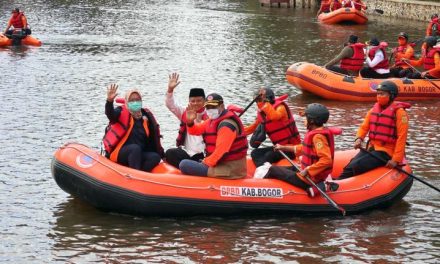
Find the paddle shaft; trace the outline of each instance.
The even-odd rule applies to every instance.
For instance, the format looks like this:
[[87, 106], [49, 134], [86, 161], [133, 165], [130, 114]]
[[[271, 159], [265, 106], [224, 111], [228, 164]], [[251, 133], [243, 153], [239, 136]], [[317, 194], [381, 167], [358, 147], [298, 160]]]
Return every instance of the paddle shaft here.
[[[323, 191], [314, 183], [308, 175], [303, 176], [309, 181], [309, 183], [315, 187], [327, 200], [330, 204], [338, 210], [341, 211], [341, 212], [344, 217], [346, 213], [345, 209], [340, 206], [335, 202]], [[289, 162], [290, 163], [299, 171], [297, 172], [301, 171], [299, 167], [281, 150], [278, 150]]]
[[238, 117], [241, 117], [252, 105], [260, 96], [256, 96], [246, 107], [243, 111], [243, 112], [238, 115]]
[[[403, 173], [417, 180], [434, 189], [439, 192], [440, 192], [440, 189], [427, 182], [412, 174], [407, 172], [399, 167], [395, 167], [394, 169], [398, 170], [398, 171]], [[364, 148], [359, 148], [363, 151], [367, 153], [371, 156], [385, 163], [388, 161], [370, 152]]]
[[[403, 60], [403, 62], [407, 64], [409, 66], [414, 70], [420, 74], [422, 74], [422, 73], [408, 62], [409, 61]], [[426, 77], [422, 77], [427, 80], [435, 87], [440, 90], [440, 87], [437, 85], [430, 79]]]

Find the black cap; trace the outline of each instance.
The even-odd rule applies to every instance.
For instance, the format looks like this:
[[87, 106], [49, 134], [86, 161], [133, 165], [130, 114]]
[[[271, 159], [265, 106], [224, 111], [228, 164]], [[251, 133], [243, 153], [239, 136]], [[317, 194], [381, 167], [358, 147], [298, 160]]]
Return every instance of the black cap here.
[[217, 106], [223, 104], [223, 97], [216, 93], [210, 93], [206, 98], [205, 106], [209, 105], [213, 106]]
[[372, 39], [365, 44], [373, 46], [378, 46], [380, 44], [379, 40], [375, 37], [372, 37], [374, 38], [370, 38]]
[[19, 8], [14, 8], [12, 11], [12, 13], [19, 13], [20, 12]]
[[398, 38], [402, 37], [406, 39], [407, 41], [409, 37], [407, 33], [403, 32], [401, 32], [398, 34]]
[[189, 97], [205, 97], [205, 94], [204, 89], [200, 88], [192, 88], [189, 93]]
[[350, 35], [348, 39], [348, 42], [352, 44], [357, 43], [358, 41], [358, 36], [354, 35]]

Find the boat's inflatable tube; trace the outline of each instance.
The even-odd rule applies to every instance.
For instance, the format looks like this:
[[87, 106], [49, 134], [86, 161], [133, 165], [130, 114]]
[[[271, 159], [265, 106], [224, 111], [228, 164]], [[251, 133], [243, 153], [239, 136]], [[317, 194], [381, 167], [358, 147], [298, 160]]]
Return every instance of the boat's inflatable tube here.
[[336, 24], [346, 22], [350, 22], [358, 24], [365, 24], [369, 21], [365, 13], [354, 8], [341, 8], [334, 11], [327, 13], [321, 13], [318, 17], [318, 21], [325, 24]]
[[[38, 39], [30, 35], [27, 35], [26, 37], [21, 40], [21, 44], [19, 45], [36, 46], [41, 46], [42, 44], [42, 42]], [[12, 46], [13, 44], [13, 40], [7, 37], [2, 33], [0, 33], [0, 47]]]

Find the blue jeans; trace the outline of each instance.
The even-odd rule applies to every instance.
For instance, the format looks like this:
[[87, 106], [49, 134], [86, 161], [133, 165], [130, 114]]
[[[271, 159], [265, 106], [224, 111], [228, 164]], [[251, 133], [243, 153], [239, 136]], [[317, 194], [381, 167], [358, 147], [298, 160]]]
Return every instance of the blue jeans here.
[[184, 174], [198, 176], [207, 176], [209, 167], [203, 163], [188, 159], [185, 159], [180, 162], [179, 167], [182, 173]]

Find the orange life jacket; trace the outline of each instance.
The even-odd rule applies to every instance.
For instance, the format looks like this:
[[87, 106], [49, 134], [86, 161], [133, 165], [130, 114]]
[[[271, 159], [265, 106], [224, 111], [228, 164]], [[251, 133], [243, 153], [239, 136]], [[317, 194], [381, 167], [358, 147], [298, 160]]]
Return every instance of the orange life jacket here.
[[266, 133], [274, 145], [277, 144], [300, 144], [301, 140], [294, 118], [288, 106], [284, 101], [287, 97], [287, 95], [283, 95], [275, 99], [275, 103], [272, 105], [274, 109], [281, 107], [285, 107], [288, 116], [288, 120], [281, 120], [277, 121], [267, 120], [263, 111], [259, 110], [257, 114], [257, 118], [264, 126]]
[[[313, 137], [318, 134], [322, 134], [326, 137], [331, 151], [331, 156], [334, 160], [334, 134], [340, 134], [341, 130], [337, 128], [333, 129], [334, 128], [324, 128], [322, 129], [315, 129], [306, 133], [303, 143], [301, 163], [303, 169], [317, 162], [319, 159], [313, 144]], [[333, 166], [332, 162], [332, 166], [327, 168], [323, 171], [316, 175], [310, 178], [316, 183], [320, 182], [326, 179], [328, 175], [332, 172]]]
[[[186, 110], [182, 113], [180, 126], [179, 128], [178, 135], [176, 139], [176, 146], [178, 147], [184, 145], [184, 143], [187, 133], [187, 127], [186, 122], [187, 124], [186, 113], [187, 112]], [[204, 108], [203, 109], [202, 120], [207, 120], [208, 118], [208, 117]]]
[[[112, 161], [116, 162], [117, 160], [119, 150], [123, 145], [127, 139], [130, 133], [134, 123], [133, 119], [130, 113], [126, 107], [122, 106], [121, 112], [119, 118], [117, 122], [111, 123], [107, 126], [103, 141], [105, 151]], [[160, 140], [161, 136], [159, 126], [156, 120], [150, 110], [146, 108], [142, 108], [142, 113], [146, 115], [148, 122], [144, 120], [143, 124], [147, 136], [150, 136], [156, 149], [156, 152], [160, 154], [163, 158], [164, 152]]]
[[402, 108], [404, 109], [412, 107], [409, 103], [403, 102], [393, 101], [386, 109], [382, 110], [381, 106], [377, 103], [373, 106], [370, 117], [369, 124], [369, 139], [379, 140], [383, 142], [383, 144], [388, 143], [395, 143], [397, 138], [396, 123], [396, 113], [397, 109]]
[[[399, 54], [403, 56], [400, 57], [403, 57], [404, 53], [405, 55], [407, 49], [410, 47], [413, 47], [417, 44], [413, 43], [409, 43], [403, 46], [398, 46], [394, 51], [394, 57], [397, 58]], [[400, 59], [398, 60], [396, 60], [395, 65], [396, 66], [410, 67]], [[409, 59], [412, 60], [415, 58], [413, 54]]]
[[340, 67], [347, 70], [354, 71], [359, 71], [363, 66], [363, 64], [365, 57], [364, 47], [365, 45], [361, 43], [355, 43], [348, 45], [352, 48], [353, 52], [353, 56], [349, 58], [343, 58], [340, 63]]
[[20, 12], [18, 13], [14, 13], [11, 18], [10, 21], [14, 29], [23, 28], [24, 28], [25, 24], [24, 26], [22, 19], [24, 17], [24, 13]]
[[440, 48], [430, 48], [428, 52], [427, 51], [426, 55], [424, 59], [424, 63], [423, 66], [425, 70], [429, 70], [434, 68], [435, 67], [435, 63], [434, 58], [435, 53], [439, 52], [440, 54]]
[[381, 62], [379, 62], [376, 66], [372, 67], [374, 70], [381, 69], [389, 69], [389, 63], [385, 49], [385, 45], [381, 43], [381, 44], [370, 49], [368, 55], [371, 61], [375, 56], [376, 51], [379, 49], [383, 52], [384, 58]]
[[236, 114], [229, 110], [225, 110], [225, 111], [221, 116], [214, 120], [210, 119], [205, 122], [209, 122], [206, 126], [204, 134], [203, 132], [203, 137], [206, 147], [206, 156], [211, 155], [214, 151], [216, 146], [218, 127], [223, 120], [228, 119], [232, 119], [238, 126], [237, 136], [228, 152], [224, 154], [220, 161], [229, 161], [238, 160], [246, 157], [248, 146], [248, 142], [245, 134], [243, 125], [240, 119]]

